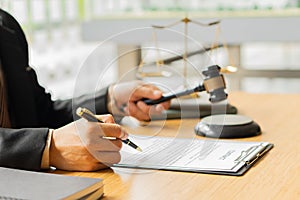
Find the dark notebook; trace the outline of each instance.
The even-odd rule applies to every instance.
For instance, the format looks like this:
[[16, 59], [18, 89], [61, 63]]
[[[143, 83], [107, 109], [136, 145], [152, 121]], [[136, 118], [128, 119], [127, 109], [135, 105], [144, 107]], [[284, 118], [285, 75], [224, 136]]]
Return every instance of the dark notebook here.
[[163, 119], [167, 118], [168, 119], [189, 118], [199, 118], [215, 114], [237, 114], [237, 108], [229, 103], [224, 101], [223, 102], [215, 103], [211, 103], [208, 99], [208, 95], [201, 95], [200, 97], [196, 98], [182, 98], [172, 99], [170, 109], [166, 110], [165, 115], [158, 115], [153, 117], [152, 119]]
[[28, 199], [32, 200], [36, 199], [38, 200], [45, 199], [49, 200], [66, 199], [96, 199], [100, 198], [103, 194], [103, 180], [98, 178], [91, 178], [72, 176], [51, 174], [49, 173], [36, 172], [21, 170], [0, 167], [0, 199]]

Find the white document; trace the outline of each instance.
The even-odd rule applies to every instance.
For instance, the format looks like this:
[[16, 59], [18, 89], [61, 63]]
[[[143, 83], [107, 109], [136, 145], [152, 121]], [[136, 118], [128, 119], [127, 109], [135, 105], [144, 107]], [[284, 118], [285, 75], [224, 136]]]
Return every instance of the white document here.
[[271, 143], [265, 142], [245, 142], [225, 140], [202, 140], [194, 138], [192, 139], [157, 137], [158, 136], [151, 137], [131, 136], [130, 139], [140, 147], [144, 151], [140, 152], [124, 144], [121, 150], [121, 161], [113, 166], [122, 167], [156, 169], [187, 171], [200, 172], [207, 171], [211, 171], [235, 173], [248, 163], [257, 158]]

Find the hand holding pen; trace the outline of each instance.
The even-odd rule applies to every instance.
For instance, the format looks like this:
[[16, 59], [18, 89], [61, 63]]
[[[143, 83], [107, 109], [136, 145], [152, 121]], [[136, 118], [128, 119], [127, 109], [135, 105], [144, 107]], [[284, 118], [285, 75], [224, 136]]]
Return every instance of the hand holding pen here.
[[[76, 114], [79, 116], [91, 122], [94, 122], [105, 123], [95, 115], [89, 110], [88, 109], [79, 107], [78, 109], [77, 107]], [[122, 142], [126, 144], [139, 151], [142, 151], [140, 147], [139, 147], [131, 141], [128, 139], [123, 139]], [[115, 140], [119, 138], [107, 136], [103, 136], [102, 138], [106, 139]]]

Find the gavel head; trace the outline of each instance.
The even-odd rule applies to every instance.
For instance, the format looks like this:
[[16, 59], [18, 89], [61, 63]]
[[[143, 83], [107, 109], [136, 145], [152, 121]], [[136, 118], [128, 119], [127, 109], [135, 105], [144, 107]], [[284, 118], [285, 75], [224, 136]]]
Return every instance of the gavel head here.
[[204, 82], [203, 80], [203, 85], [206, 91], [210, 94], [210, 99], [208, 99], [212, 102], [218, 102], [227, 99], [227, 94], [225, 91], [226, 86], [223, 75], [219, 73], [221, 68], [217, 65], [212, 65], [214, 66], [209, 66], [208, 69], [202, 72], [205, 77]]

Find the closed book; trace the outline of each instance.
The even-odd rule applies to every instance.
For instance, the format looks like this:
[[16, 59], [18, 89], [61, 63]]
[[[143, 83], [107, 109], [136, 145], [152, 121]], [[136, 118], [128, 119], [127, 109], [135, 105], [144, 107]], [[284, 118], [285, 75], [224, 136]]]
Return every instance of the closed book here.
[[22, 170], [6, 168], [0, 167], [0, 199], [29, 199], [33, 200], [37, 199], [39, 200], [43, 199], [52, 200], [63, 199], [67, 200], [72, 199], [96, 199], [100, 198], [103, 194], [103, 180], [99, 178], [92, 178], [73, 176], [62, 175], [54, 174], [44, 172], [37, 172]]

